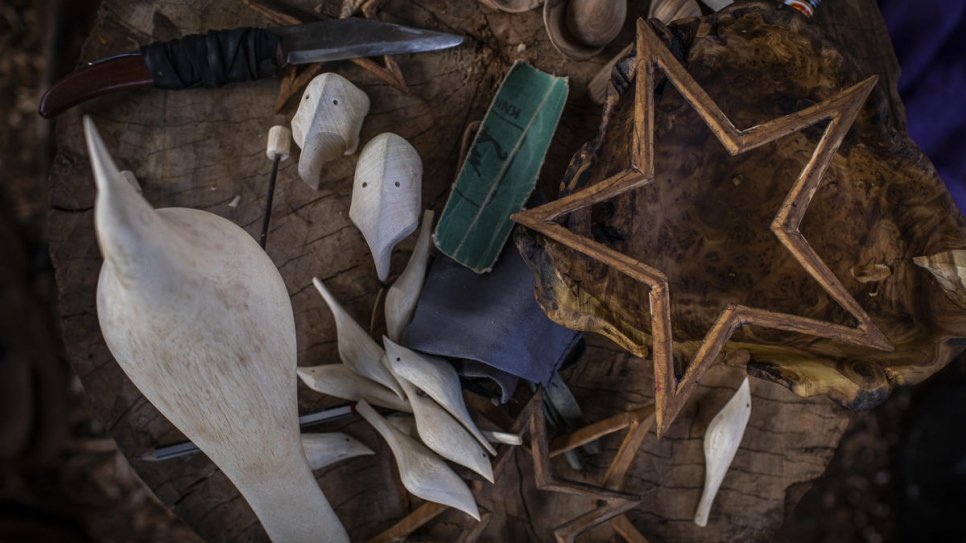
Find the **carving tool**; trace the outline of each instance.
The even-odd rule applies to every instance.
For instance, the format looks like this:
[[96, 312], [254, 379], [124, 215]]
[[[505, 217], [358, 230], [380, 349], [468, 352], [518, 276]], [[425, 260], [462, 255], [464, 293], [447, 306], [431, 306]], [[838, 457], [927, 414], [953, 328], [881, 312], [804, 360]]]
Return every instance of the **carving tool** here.
[[230, 83], [278, 76], [283, 66], [364, 57], [434, 51], [458, 46], [464, 40], [461, 36], [359, 18], [348, 18], [272, 28], [244, 28], [210, 31], [167, 42], [156, 42], [131, 51], [91, 62], [57, 82], [42, 97], [39, 112], [44, 118], [51, 118], [87, 100], [123, 89], [150, 86], [172, 90], [201, 87], [214, 88]]
[[[149, 461], [162, 461], [192, 455], [200, 451], [190, 440], [154, 449], [138, 458], [142, 460]], [[303, 429], [316, 425], [350, 416], [355, 412], [351, 403], [310, 413], [299, 417], [300, 428]]]
[[272, 162], [272, 169], [270, 175], [259, 243], [263, 250], [266, 245], [272, 210], [274, 194], [278, 170], [280, 161], [286, 160], [289, 156], [291, 143], [291, 132], [286, 126], [276, 125], [269, 130], [266, 154]]
[[[299, 417], [300, 428], [304, 430], [313, 426], [345, 418], [355, 414], [353, 404], [345, 404], [338, 406], [309, 413]], [[163, 461], [195, 454], [199, 451], [198, 447], [189, 441], [185, 441], [157, 448], [142, 455], [137, 459], [145, 461]], [[517, 434], [507, 432], [482, 430], [482, 434], [489, 442], [516, 446], [522, 445], [522, 438]]]
[[[559, 372], [555, 372], [550, 381], [544, 386], [542, 394], [545, 412], [549, 422], [563, 433], [569, 433], [580, 427], [586, 426], [587, 424], [582, 411], [577, 401]], [[565, 458], [573, 470], [582, 471], [586, 470], [577, 451], [571, 450], [564, 453]], [[581, 445], [582, 452], [589, 456], [597, 455], [600, 451], [600, 445], [598, 441], [592, 441]]]

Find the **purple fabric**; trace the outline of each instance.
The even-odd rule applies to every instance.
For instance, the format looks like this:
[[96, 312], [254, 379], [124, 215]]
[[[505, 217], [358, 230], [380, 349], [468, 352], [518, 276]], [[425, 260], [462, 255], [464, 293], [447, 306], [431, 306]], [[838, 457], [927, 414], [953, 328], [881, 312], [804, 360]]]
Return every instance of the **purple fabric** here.
[[933, 162], [956, 202], [961, 212], [966, 210], [966, 2], [958, 0], [880, 0], [880, 7], [887, 24], [901, 68], [899, 91], [907, 111], [909, 135]]

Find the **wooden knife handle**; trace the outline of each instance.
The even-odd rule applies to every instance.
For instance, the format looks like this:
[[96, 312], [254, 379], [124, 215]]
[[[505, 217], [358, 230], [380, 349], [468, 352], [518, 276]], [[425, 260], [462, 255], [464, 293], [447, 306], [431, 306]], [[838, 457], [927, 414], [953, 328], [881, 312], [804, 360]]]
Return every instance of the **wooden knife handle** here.
[[99, 62], [72, 72], [52, 86], [43, 96], [40, 103], [39, 112], [42, 117], [50, 119], [68, 109], [90, 99], [123, 89], [153, 85], [154, 79], [141, 54], [130, 54]]
[[57, 83], [42, 96], [39, 114], [47, 119], [89, 99], [126, 88], [152, 85], [159, 88], [173, 90], [201, 87], [214, 88], [235, 82], [251, 81], [265, 77], [277, 76], [284, 63], [280, 37], [267, 30], [258, 28], [237, 28], [226, 30], [213, 30], [203, 34], [190, 35], [167, 42], [157, 42], [141, 47], [139, 52], [127, 53], [96, 62], [72, 73]]

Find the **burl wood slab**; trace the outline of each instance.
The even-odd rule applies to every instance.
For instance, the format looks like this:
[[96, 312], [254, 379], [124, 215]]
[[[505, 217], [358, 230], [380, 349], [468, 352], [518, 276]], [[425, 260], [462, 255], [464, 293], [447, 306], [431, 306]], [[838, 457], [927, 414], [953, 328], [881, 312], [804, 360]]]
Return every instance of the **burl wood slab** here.
[[[625, 135], [630, 139], [630, 166], [595, 184], [535, 209], [514, 214], [513, 220], [534, 230], [648, 287], [652, 334], [651, 344], [655, 375], [658, 435], [665, 432], [687, 400], [691, 390], [710, 365], [718, 360], [726, 344], [741, 326], [753, 326], [798, 333], [889, 351], [893, 348], [863, 309], [811, 247], [800, 231], [800, 224], [829, 164], [878, 78], [873, 76], [820, 103], [797, 112], [744, 129], [736, 128], [714, 101], [687, 72], [647, 22], [640, 18], [637, 22], [636, 56], [634, 61], [633, 132]], [[859, 322], [855, 327], [733, 303], [726, 304], [715, 320], [680, 379], [675, 375], [669, 281], [664, 272], [591, 239], [576, 234], [556, 222], [561, 217], [652, 183], [655, 179], [654, 142], [655, 105], [654, 94], [657, 69], [661, 70], [731, 155], [738, 155], [827, 120], [825, 132], [805, 166], [792, 184], [769, 228], [788, 252], [825, 291]], [[648, 345], [633, 346], [642, 354]]]
[[537, 277], [539, 301], [552, 318], [569, 327], [602, 333], [635, 355], [654, 357], [658, 433], [666, 429], [707, 367], [727, 357], [753, 374], [785, 385], [802, 395], [826, 394], [848, 408], [870, 408], [883, 401], [895, 384], [915, 384], [936, 372], [961, 350], [966, 333], [966, 308], [957, 306], [930, 273], [914, 264], [915, 257], [966, 247], [964, 222], [930, 163], [903, 133], [887, 78], [879, 85], [818, 29], [794, 12], [758, 2], [739, 3], [715, 15], [665, 27], [638, 22], [637, 55], [616, 75], [599, 136], [576, 154], [563, 181], [567, 196], [517, 215], [515, 219], [543, 236], [523, 235], [519, 243]]
[[[703, 429], [741, 381], [743, 370], [719, 365], [709, 369], [662, 440], [650, 432], [630, 464], [622, 491], [640, 497], [639, 505], [623, 514], [632, 527], [652, 541], [767, 541], [813, 479], [821, 474], [847, 424], [847, 414], [825, 398], [802, 399], [779, 385], [757, 380], [751, 384], [755, 405], [744, 442], [715, 502], [707, 530], [695, 527], [691, 520], [703, 486]], [[366, 90], [373, 106], [363, 128], [362, 141], [388, 130], [407, 138], [421, 154], [425, 166], [423, 201], [439, 214], [449, 193], [464, 125], [481, 118], [502, 77], [515, 59], [524, 58], [542, 70], [571, 77], [571, 97], [541, 176], [551, 199], [572, 155], [598, 128], [601, 110], [586, 97], [585, 85], [609, 57], [634, 40], [631, 23], [602, 57], [581, 64], [561, 58], [547, 41], [538, 11], [510, 15], [489, 11], [475, 2], [393, 0], [380, 11], [380, 19], [465, 34], [466, 46], [439, 54], [396, 57], [411, 92], [407, 94], [349, 62], [329, 66]], [[85, 110], [93, 116], [120, 166], [135, 172], [154, 207], [181, 206], [206, 209], [230, 219], [257, 236], [270, 163], [263, 157], [267, 129], [281, 120], [272, 113], [278, 82], [265, 81], [222, 89], [175, 92], [144, 90], [91, 103]], [[93, 233], [93, 181], [80, 129], [80, 110], [58, 120], [59, 152], [51, 179], [50, 237], [60, 294], [63, 333], [68, 352], [95, 409], [128, 458], [182, 438], [125, 377], [102, 341], [94, 308], [95, 285], [101, 261]], [[337, 362], [334, 321], [311, 285], [313, 274], [323, 279], [358, 321], [367, 322], [379, 286], [364, 239], [347, 218], [356, 156], [331, 162], [320, 190], [314, 192], [298, 179], [295, 159], [282, 163], [268, 252], [282, 272], [295, 310], [300, 365]], [[376, 537], [421, 505], [402, 491], [387, 447], [364, 422], [353, 419], [319, 428], [350, 433], [378, 453], [316, 472], [316, 476], [354, 541]], [[181, 518], [210, 541], [265, 541], [264, 531], [230, 482], [203, 455], [162, 463], [131, 461], [140, 475]], [[529, 451], [517, 449], [506, 456], [505, 467], [496, 485], [475, 484], [480, 507], [490, 515], [479, 541], [549, 541], [555, 528], [596, 508], [589, 498], [538, 490]], [[244, 4], [230, 0], [215, 0], [201, 8], [181, 2], [134, 3], [105, 0], [82, 58], [96, 58], [141, 44], [208, 29], [268, 23]], [[584, 360], [564, 374], [590, 421], [600, 421], [653, 404], [653, 367], [604, 340], [592, 337]], [[861, 59], [859, 76], [879, 75], [882, 89], [894, 89], [897, 68], [874, 0], [844, 0], [825, 4], [813, 22]], [[562, 459], [550, 459], [557, 478], [599, 485], [625, 437], [621, 431], [603, 438], [602, 455], [588, 460], [589, 472], [573, 473]], [[466, 516], [447, 510], [426, 523], [414, 539], [453, 541], [466, 529]], [[334, 403], [300, 386], [302, 412]], [[605, 522], [577, 540], [597, 541], [615, 537], [611, 522]], [[393, 255], [393, 275], [404, 267], [414, 240], [408, 240]], [[632, 3], [628, 21], [646, 14], [647, 3]], [[325, 1], [321, 13], [337, 16], [341, 2]], [[306, 1], [296, 6], [311, 18], [318, 3]], [[237, 208], [227, 206], [237, 194], [242, 198]], [[894, 99], [887, 101], [900, 114], [902, 106]]]

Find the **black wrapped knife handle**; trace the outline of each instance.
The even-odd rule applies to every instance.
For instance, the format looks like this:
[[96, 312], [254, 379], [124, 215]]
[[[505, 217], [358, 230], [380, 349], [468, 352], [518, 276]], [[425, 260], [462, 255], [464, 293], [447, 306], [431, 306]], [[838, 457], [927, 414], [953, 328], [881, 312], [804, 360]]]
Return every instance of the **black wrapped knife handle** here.
[[90, 99], [127, 88], [154, 86], [166, 89], [182, 89], [198, 87], [218, 87], [231, 82], [249, 81], [265, 77], [277, 76], [283, 63], [279, 37], [264, 29], [252, 28], [241, 28], [188, 36], [171, 42], [157, 43], [142, 47], [139, 53], [124, 54], [91, 63], [86, 67], [76, 70], [53, 85], [42, 97], [39, 110], [41, 116], [51, 118], [72, 107]]
[[249, 81], [278, 75], [282, 63], [279, 37], [263, 29], [257, 28], [240, 28], [230, 30], [212, 31], [202, 34], [191, 35], [168, 42], [154, 43], [140, 48], [145, 63], [152, 75], [155, 87], [173, 90], [200, 87], [213, 88], [222, 86], [228, 83]]

